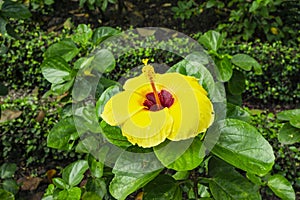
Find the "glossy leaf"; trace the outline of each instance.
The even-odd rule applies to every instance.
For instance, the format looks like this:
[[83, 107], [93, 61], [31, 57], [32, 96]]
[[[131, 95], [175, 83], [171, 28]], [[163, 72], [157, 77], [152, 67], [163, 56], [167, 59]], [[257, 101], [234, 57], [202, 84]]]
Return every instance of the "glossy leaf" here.
[[213, 158], [209, 162], [209, 174], [211, 178], [209, 182], [209, 187], [212, 194], [215, 200], [234, 200], [238, 199], [257, 200], [261, 200], [261, 197], [259, 193], [259, 187], [249, 181], [236, 171], [234, 168], [223, 161], [222, 160]]
[[61, 178], [57, 177], [58, 178], [54, 178], [52, 179], [53, 183], [57, 188], [62, 189], [68, 189], [69, 185], [68, 187], [68, 184], [65, 182], [66, 181]]
[[16, 164], [12, 163], [5, 163], [1, 165], [0, 170], [0, 178], [3, 179], [11, 178], [13, 177], [15, 172], [16, 172], [17, 166]]
[[125, 199], [127, 196], [145, 185], [152, 180], [159, 174], [163, 167], [155, 156], [154, 154], [149, 154], [145, 153], [144, 155], [136, 153], [132, 154], [128, 153], [129, 152], [125, 152], [120, 155], [113, 169], [113, 172], [115, 175], [110, 184], [109, 190], [113, 197], [119, 200]]
[[122, 135], [122, 132], [120, 128], [116, 126], [111, 126], [108, 124], [103, 120], [102, 120], [100, 124], [100, 125], [102, 129], [102, 133], [109, 142], [117, 146], [125, 148], [132, 146], [132, 144], [128, 141], [126, 137]]
[[66, 92], [73, 86], [74, 82], [74, 78], [73, 78], [70, 80], [62, 83], [56, 84], [52, 84], [51, 87], [51, 91], [54, 93], [52, 94], [58, 95], [62, 95]]
[[7, 200], [14, 200], [15, 199], [13, 194], [5, 190], [0, 188], [0, 199]]
[[300, 142], [300, 129], [293, 126], [289, 123], [285, 123], [281, 129], [279, 131], [278, 139], [280, 143], [287, 144], [293, 144], [297, 142]]
[[275, 174], [277, 175], [270, 176], [268, 179], [267, 184], [270, 189], [279, 197], [284, 200], [295, 200], [295, 193], [293, 188], [291, 184], [286, 178], [279, 174]]
[[256, 128], [247, 123], [246, 122], [234, 119], [226, 119], [216, 123], [217, 128], [220, 133], [219, 139], [212, 150], [212, 153], [216, 155], [220, 158], [236, 167], [251, 173], [259, 175], [264, 175], [269, 172], [272, 168], [275, 159], [272, 147], [256, 129]]
[[237, 70], [233, 70], [233, 74], [228, 83], [228, 88], [231, 94], [238, 95], [243, 93], [245, 89], [246, 85], [245, 81], [245, 77], [243, 73]]
[[114, 178], [112, 180], [109, 187], [109, 190], [113, 197], [119, 200], [123, 200], [130, 194], [134, 192], [145, 185], [152, 180], [159, 174], [161, 170], [151, 172], [147, 173], [133, 174], [125, 174], [127, 173], [121, 174], [116, 174]]
[[226, 57], [222, 58], [224, 59], [218, 59], [215, 61], [217, 68], [218, 69], [216, 73], [217, 73], [218, 80], [223, 81], [221, 82], [226, 82], [230, 80], [231, 77], [233, 72], [232, 67], [232, 66], [229, 59]]
[[188, 171], [179, 171], [175, 173], [172, 177], [176, 180], [184, 180], [188, 178], [190, 174], [190, 172]]
[[81, 189], [78, 187], [72, 187], [72, 188], [60, 191], [58, 194], [57, 198], [59, 199], [68, 200], [80, 200], [81, 196]]
[[85, 99], [90, 95], [92, 88], [92, 84], [86, 79], [81, 77], [77, 77], [77, 81], [74, 86], [75, 88], [76, 86], [76, 90], [73, 90], [72, 95], [73, 99], [77, 101], [81, 101]]
[[288, 110], [282, 111], [278, 113], [276, 114], [278, 115], [276, 115], [279, 120], [285, 121], [289, 121], [294, 118], [300, 118], [300, 109], [291, 109], [293, 110]]
[[246, 122], [250, 122], [251, 120], [250, 114], [246, 111], [240, 107], [230, 103], [227, 103], [227, 108], [226, 117], [229, 118], [241, 120]]
[[53, 44], [46, 50], [45, 55], [44, 55], [46, 59], [53, 57], [57, 57], [57, 56], [61, 57], [67, 62], [71, 61], [79, 52], [79, 50], [76, 46], [74, 42], [70, 39], [65, 39], [61, 41]]
[[155, 199], [159, 200], [159, 199], [163, 200], [165, 199], [180, 200], [182, 199], [182, 195], [181, 190], [178, 183], [171, 176], [164, 174], [158, 176], [144, 187], [144, 191], [143, 200], [151, 200]]
[[104, 107], [108, 100], [113, 96], [121, 91], [121, 90], [120, 86], [116, 85], [115, 85], [108, 87], [101, 95], [96, 104], [96, 111], [99, 118], [104, 109]]
[[221, 34], [215, 31], [209, 31], [200, 37], [199, 42], [203, 45], [209, 50], [212, 50], [217, 51], [222, 45], [224, 38], [225, 38], [224, 35]]
[[109, 51], [105, 49], [101, 49], [93, 56], [94, 58], [91, 63], [91, 69], [94, 69], [102, 73], [107, 72], [108, 72], [112, 71], [115, 67], [115, 59], [113, 54]]
[[191, 170], [195, 168], [200, 165], [201, 161], [202, 162], [205, 155], [204, 152], [201, 152], [202, 148], [201, 149], [202, 143], [198, 137], [194, 138], [196, 139], [191, 139], [173, 142], [165, 142], [158, 146], [154, 147], [154, 151], [157, 157], [161, 162], [162, 164], [168, 168], [173, 169], [177, 171], [182, 171]]
[[7, 0], [3, 2], [1, 9], [1, 15], [5, 16], [6, 17], [18, 19], [26, 19], [32, 16], [31, 15], [31, 14], [27, 7], [21, 3], [10, 1]]
[[233, 64], [234, 64], [241, 68], [242, 69], [247, 70], [245, 71], [250, 71], [252, 67], [259, 65], [257, 61], [255, 59], [248, 55], [244, 54], [237, 54], [233, 56], [231, 60]]
[[264, 184], [262, 181], [262, 179], [256, 175], [251, 173], [246, 173], [246, 177], [253, 183], [257, 185], [263, 186]]
[[60, 84], [72, 79], [71, 71], [72, 73], [72, 71], [67, 62], [61, 57], [57, 56], [58, 57], [52, 57], [44, 60], [44, 61], [41, 66], [42, 68], [42, 73], [43, 75], [50, 83], [55, 84]]
[[121, 32], [111, 27], [107, 27], [103, 26], [104, 27], [100, 27], [96, 29], [95, 28], [92, 38], [92, 40], [95, 45], [97, 45], [109, 37], [116, 35], [120, 33]]
[[208, 92], [209, 94], [213, 93], [213, 92], [215, 88], [214, 80], [211, 74], [207, 68], [203, 65], [208, 63], [208, 58], [203, 55], [203, 53], [197, 52], [192, 53], [194, 54], [189, 54], [185, 59], [177, 63], [171, 67], [168, 71], [169, 72], [176, 72], [180, 73], [184, 75], [193, 76], [199, 80], [199, 84], [203, 86]]
[[55, 148], [61, 150], [69, 150], [71, 149], [73, 145], [73, 141], [77, 139], [78, 138], [78, 134], [72, 117], [67, 117], [69, 118], [62, 119], [57, 123], [55, 125], [51, 130], [47, 138], [47, 145], [48, 147]]
[[72, 163], [63, 169], [62, 173], [62, 177], [65, 182], [72, 187], [78, 185], [82, 180], [84, 176], [83, 175], [86, 171], [88, 168], [88, 162], [85, 160], [79, 160], [77, 161]]
[[[106, 194], [107, 194], [107, 190], [105, 181], [103, 179], [95, 178], [89, 178], [86, 185], [86, 190], [89, 192], [91, 192], [95, 194], [99, 197], [101, 198], [99, 199], [103, 199]], [[87, 200], [89, 200], [88, 198]]]
[[101, 178], [103, 174], [103, 170], [104, 166], [103, 162], [97, 161], [90, 153], [88, 156], [88, 162], [89, 168], [91, 172], [92, 176], [96, 177], [97, 178]]
[[296, 116], [290, 120], [290, 124], [294, 127], [300, 129], [300, 115], [298, 116]]

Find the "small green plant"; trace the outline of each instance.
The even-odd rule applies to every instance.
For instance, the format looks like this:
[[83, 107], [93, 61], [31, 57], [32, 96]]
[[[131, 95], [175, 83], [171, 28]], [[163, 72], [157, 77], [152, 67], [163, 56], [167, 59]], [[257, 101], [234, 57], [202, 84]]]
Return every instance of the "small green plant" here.
[[212, 57], [218, 69], [217, 77], [222, 81], [227, 83], [225, 84], [226, 88], [227, 96], [227, 101], [238, 105], [242, 105], [242, 93], [244, 92], [246, 85], [246, 79], [242, 71], [250, 72], [252, 68], [255, 74], [262, 74], [262, 70], [260, 65], [255, 59], [250, 56], [246, 54], [242, 54], [228, 55], [230, 54], [220, 52], [220, 48], [222, 47], [225, 37], [224, 34], [221, 34], [215, 31], [209, 31], [199, 37], [198, 41], [208, 50], [208, 54]]
[[295, 105], [299, 104], [300, 94], [300, 84], [298, 80], [298, 75], [300, 72], [300, 66], [297, 64], [300, 60], [300, 55], [297, 50], [299, 45], [295, 44], [286, 45], [279, 41], [270, 43], [266, 42], [261, 42], [261, 40], [257, 40], [253, 42], [242, 42], [232, 41], [231, 39], [227, 39], [219, 51], [223, 54], [246, 54], [256, 58], [262, 67], [262, 74], [258, 74], [252, 71], [243, 71], [246, 78], [246, 90], [243, 95], [247, 102], [258, 102], [264, 105], [282, 105], [284, 104]]
[[5, 163], [0, 166], [0, 197], [3, 199], [13, 200], [14, 199], [14, 195], [18, 192], [19, 188], [18, 184], [16, 182], [13, 178], [14, 175], [17, 168], [16, 164], [10, 163]]
[[14, 29], [11, 24], [10, 21], [11, 18], [17, 20], [23, 19], [27, 19], [32, 16], [31, 15], [31, 14], [27, 7], [21, 3], [9, 0], [3, 0], [5, 1], [0, 1], [0, 33], [1, 33], [3, 37], [7, 34], [14, 37], [19, 37], [14, 30]]
[[177, 2], [177, 6], [172, 7], [172, 11], [175, 13], [174, 17], [182, 19], [182, 20], [189, 19], [194, 15], [197, 13], [197, 4], [193, 1], [195, 0], [191, 0], [187, 1], [179, 1]]
[[287, 110], [277, 113], [277, 118], [282, 121], [285, 122], [282, 128], [280, 129], [278, 137], [279, 142], [283, 143], [284, 144], [293, 144], [299, 142], [300, 142], [300, 109], [296, 109], [292, 110]]
[[117, 0], [80, 0], [79, 3], [80, 7], [84, 7], [82, 6], [87, 5], [90, 10], [94, 10], [96, 8], [100, 8], [102, 12], [106, 11], [107, 7], [109, 3], [114, 4], [115, 4], [119, 1]]

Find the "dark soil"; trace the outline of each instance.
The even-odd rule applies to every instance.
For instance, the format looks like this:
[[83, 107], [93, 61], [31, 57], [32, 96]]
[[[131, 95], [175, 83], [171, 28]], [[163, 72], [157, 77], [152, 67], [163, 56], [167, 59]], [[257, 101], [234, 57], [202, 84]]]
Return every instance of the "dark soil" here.
[[78, 1], [62, 0], [55, 3], [47, 16], [36, 13], [33, 19], [42, 24], [43, 29], [51, 31], [53, 30], [58, 31], [63, 27], [63, 24], [69, 17], [74, 25], [83, 24], [89, 24], [93, 27], [107, 26], [114, 27], [119, 27], [125, 30], [129, 28], [144, 27], [161, 27], [173, 29], [188, 34], [202, 32], [215, 28], [217, 20], [219, 20], [214, 13], [214, 10], [209, 9], [198, 15], [194, 15], [188, 20], [174, 19], [174, 13], [171, 9], [172, 7], [177, 5], [177, 1], [158, 0], [134, 1], [133, 0], [125, 1], [120, 5], [119, 4], [115, 5], [110, 4], [106, 11], [104, 12], [96, 8], [95, 10], [91, 10], [86, 7], [80, 8]]

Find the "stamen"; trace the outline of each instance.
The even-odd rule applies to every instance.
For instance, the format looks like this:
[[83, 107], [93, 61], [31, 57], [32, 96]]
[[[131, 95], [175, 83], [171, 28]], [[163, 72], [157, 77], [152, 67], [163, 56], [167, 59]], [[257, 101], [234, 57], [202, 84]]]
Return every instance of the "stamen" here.
[[153, 92], [157, 106], [158, 109], [162, 109], [163, 108], [159, 98], [158, 93], [156, 89], [154, 79], [155, 81], [155, 72], [153, 66], [149, 65], [148, 63], [148, 59], [143, 59], [142, 61], [144, 64], [145, 65], [142, 70], [143, 73], [149, 80], [150, 81]]

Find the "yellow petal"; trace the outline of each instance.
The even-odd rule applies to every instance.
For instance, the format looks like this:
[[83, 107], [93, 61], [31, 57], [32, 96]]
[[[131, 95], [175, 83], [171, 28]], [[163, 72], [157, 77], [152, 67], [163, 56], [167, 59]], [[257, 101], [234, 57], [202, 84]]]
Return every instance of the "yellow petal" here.
[[[210, 124], [212, 120], [210, 116], [211, 115], [212, 106], [209, 100], [206, 95], [207, 93], [199, 84], [195, 78], [184, 76], [180, 74], [176, 73], [168, 73], [160, 76], [156, 81], [170, 92], [171, 92], [175, 99], [173, 105], [169, 109], [171, 115], [173, 119], [173, 124], [172, 133], [168, 137], [168, 139], [177, 141], [186, 139], [197, 136], [201, 131], [205, 131]], [[209, 121], [209, 123], [206, 122]]]
[[107, 102], [101, 115], [102, 119], [112, 126], [120, 125], [124, 123], [125, 121], [136, 113], [146, 108], [142, 105], [145, 99], [145, 97], [131, 91], [124, 91], [122, 92], [115, 95]]
[[200, 112], [198, 127], [198, 133], [203, 132], [205, 132], [209, 126], [213, 123], [214, 119], [214, 115], [213, 106], [210, 100], [207, 96], [200, 92], [196, 90], [195, 89], [196, 98], [197, 96], [198, 105]]
[[159, 111], [154, 112], [146, 110], [142, 110], [134, 115], [124, 123], [121, 127], [123, 135], [127, 137], [128, 141], [134, 144], [136, 144], [142, 147], [152, 147], [157, 145], [163, 142], [171, 132], [172, 128], [173, 120], [169, 113], [168, 108], [166, 108]]

